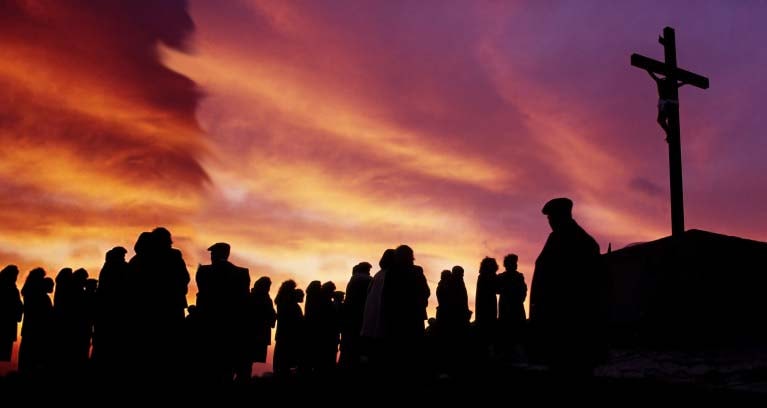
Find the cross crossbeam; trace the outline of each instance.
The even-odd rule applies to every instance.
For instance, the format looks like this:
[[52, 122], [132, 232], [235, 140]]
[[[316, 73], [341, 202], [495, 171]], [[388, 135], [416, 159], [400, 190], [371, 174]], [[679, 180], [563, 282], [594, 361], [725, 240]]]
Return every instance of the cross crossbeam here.
[[672, 77], [682, 82], [696, 87], [702, 89], [708, 89], [709, 85], [709, 79], [700, 75], [678, 68], [670, 69], [666, 63], [635, 53], [631, 55], [631, 65], [648, 71], [664, 75], [668, 77]]

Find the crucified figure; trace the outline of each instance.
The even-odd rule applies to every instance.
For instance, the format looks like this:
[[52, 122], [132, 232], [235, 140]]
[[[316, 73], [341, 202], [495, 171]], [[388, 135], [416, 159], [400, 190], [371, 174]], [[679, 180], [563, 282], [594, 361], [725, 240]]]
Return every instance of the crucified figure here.
[[661, 126], [666, 133], [668, 133], [669, 124], [667, 124], [673, 108], [678, 107], [678, 99], [676, 89], [677, 89], [685, 84], [684, 82], [678, 82], [666, 77], [659, 77], [653, 72], [648, 69], [648, 73], [656, 83], [658, 90], [659, 100], [657, 105], [658, 109], [657, 123]]

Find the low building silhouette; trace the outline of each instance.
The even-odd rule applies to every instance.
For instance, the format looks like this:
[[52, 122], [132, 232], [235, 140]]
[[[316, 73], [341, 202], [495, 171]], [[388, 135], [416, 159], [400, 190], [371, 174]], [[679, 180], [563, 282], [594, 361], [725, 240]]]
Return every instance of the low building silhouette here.
[[693, 229], [676, 239], [670, 236], [653, 241], [628, 246], [603, 255], [606, 265], [608, 285], [607, 296], [608, 307], [607, 318], [613, 344], [631, 346], [678, 346], [682, 347], [763, 344], [767, 343], [764, 325], [767, 314], [767, 243]]

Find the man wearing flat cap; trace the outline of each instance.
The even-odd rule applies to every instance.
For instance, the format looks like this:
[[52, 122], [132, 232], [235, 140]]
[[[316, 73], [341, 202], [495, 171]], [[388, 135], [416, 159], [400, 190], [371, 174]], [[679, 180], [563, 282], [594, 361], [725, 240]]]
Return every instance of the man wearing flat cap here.
[[540, 355], [549, 365], [551, 369], [560, 373], [589, 375], [600, 352], [596, 335], [601, 315], [603, 274], [599, 245], [572, 217], [573, 201], [563, 197], [550, 200], [543, 206], [542, 213], [546, 215], [552, 231], [536, 261], [530, 295], [530, 320], [534, 330]]
[[221, 242], [209, 246], [211, 265], [199, 265], [195, 278], [198, 288], [196, 307], [202, 325], [205, 348], [201, 353], [209, 366], [212, 376], [209, 380], [221, 383], [230, 383], [236, 376], [243, 380], [250, 380], [250, 365], [246, 360], [245, 346], [242, 342], [247, 324], [246, 307], [250, 284], [249, 269], [236, 266], [228, 261], [231, 245]]

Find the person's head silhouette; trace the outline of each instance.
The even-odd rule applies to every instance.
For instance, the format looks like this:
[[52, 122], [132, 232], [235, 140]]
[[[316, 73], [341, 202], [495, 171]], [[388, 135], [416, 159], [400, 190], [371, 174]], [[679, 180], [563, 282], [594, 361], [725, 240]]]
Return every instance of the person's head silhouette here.
[[127, 250], [124, 247], [118, 246], [108, 250], [104, 259], [108, 262], [125, 262], [125, 255], [127, 254]]
[[379, 267], [383, 270], [391, 269], [394, 265], [396, 260], [396, 253], [395, 249], [391, 248], [385, 250], [379, 262]]
[[226, 243], [222, 242], [218, 242], [209, 247], [211, 262], [214, 263], [227, 261], [230, 254], [230, 245]]
[[463, 280], [464, 276], [464, 268], [458, 265], [454, 265], [452, 269], [452, 274], [456, 279]]
[[16, 265], [10, 264], [12, 265], [8, 265], [0, 271], [0, 279], [2, 279], [2, 283], [12, 285], [16, 283], [19, 274], [19, 270]]
[[542, 209], [542, 213], [547, 215], [549, 224], [554, 232], [560, 229], [570, 221], [572, 220], [572, 212], [573, 202], [569, 198], [561, 197], [559, 198], [555, 198], [547, 202]]
[[403, 244], [395, 249], [395, 253], [397, 266], [401, 267], [401, 268], [413, 266], [415, 259], [413, 250], [408, 246]]
[[372, 269], [372, 265], [370, 263], [366, 262], [361, 262], [359, 263], [353, 267], [353, 272], [352, 270], [353, 275], [370, 275], [370, 270]]
[[518, 266], [518, 256], [515, 254], [509, 254], [504, 257], [504, 259], [503, 263], [506, 270], [511, 271], [516, 271], [516, 270]]
[[155, 244], [159, 250], [160, 249], [171, 248], [173, 242], [170, 231], [163, 227], [157, 227], [151, 232], [154, 246]]
[[256, 280], [253, 286], [252, 292], [257, 293], [264, 294], [268, 295], [272, 283], [270, 277], [263, 276]]
[[485, 257], [481, 262], [479, 272], [481, 274], [495, 274], [499, 268], [497, 263], [495, 259], [490, 257]]

